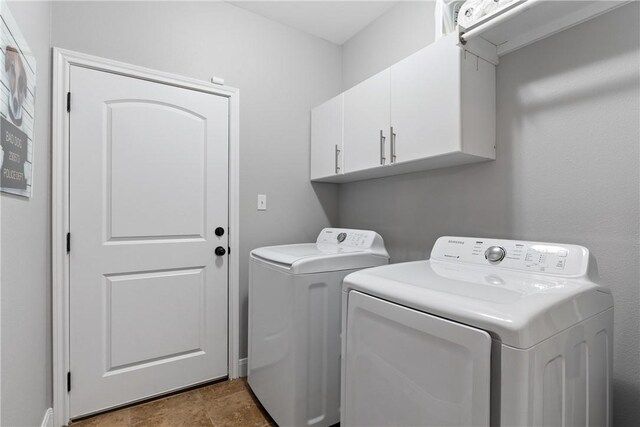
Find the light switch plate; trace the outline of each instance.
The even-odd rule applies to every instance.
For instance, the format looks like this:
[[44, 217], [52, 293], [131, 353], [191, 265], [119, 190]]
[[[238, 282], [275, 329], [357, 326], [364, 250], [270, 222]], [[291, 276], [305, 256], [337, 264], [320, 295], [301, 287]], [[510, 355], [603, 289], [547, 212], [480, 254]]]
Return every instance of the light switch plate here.
[[257, 203], [257, 210], [261, 210], [263, 211], [267, 209], [267, 196], [264, 194], [258, 194]]

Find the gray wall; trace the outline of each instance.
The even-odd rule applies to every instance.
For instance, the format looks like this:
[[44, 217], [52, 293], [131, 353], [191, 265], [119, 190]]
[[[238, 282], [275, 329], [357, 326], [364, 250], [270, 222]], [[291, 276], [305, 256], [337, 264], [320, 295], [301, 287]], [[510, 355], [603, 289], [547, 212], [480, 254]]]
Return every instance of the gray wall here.
[[[640, 122], [639, 93], [640, 5], [636, 2], [503, 57], [497, 71], [497, 161], [486, 163], [341, 185], [339, 197], [339, 226], [375, 229], [383, 235], [394, 263], [427, 258], [435, 239], [442, 235], [478, 236], [574, 243], [588, 247], [596, 257], [602, 282], [612, 289], [615, 301], [614, 416], [616, 426], [636, 425], [640, 418], [639, 271], [639, 156]], [[360, 48], [368, 55], [376, 55], [377, 38], [371, 36], [369, 44], [359, 39]], [[386, 66], [383, 59], [369, 60], [381, 66], [368, 70], [370, 76]], [[359, 68], [355, 74], [345, 69], [345, 76], [364, 74]], [[432, 18], [423, 15], [422, 22]]]
[[[240, 88], [240, 237], [241, 334], [241, 355], [246, 355], [246, 319], [248, 264], [248, 252], [255, 247], [314, 239], [321, 228], [337, 222], [337, 188], [329, 184], [311, 185], [309, 177], [310, 108], [341, 92], [341, 52], [340, 47], [222, 2], [55, 2], [53, 6], [52, 43], [56, 46], [205, 80], [213, 76], [224, 77], [226, 84]], [[268, 195], [267, 212], [256, 211], [256, 197], [259, 192]]]
[[401, 1], [343, 44], [342, 57], [342, 86], [344, 91], [349, 88], [406, 57], [432, 42], [434, 38], [435, 28], [433, 16], [435, 1]]
[[34, 149], [34, 178], [33, 197], [29, 199], [4, 194], [0, 194], [1, 294], [1, 357], [0, 424], [4, 426], [39, 426], [52, 401], [51, 359], [50, 262], [50, 90], [50, 2], [9, 2], [9, 8], [36, 57], [37, 64], [36, 115]]

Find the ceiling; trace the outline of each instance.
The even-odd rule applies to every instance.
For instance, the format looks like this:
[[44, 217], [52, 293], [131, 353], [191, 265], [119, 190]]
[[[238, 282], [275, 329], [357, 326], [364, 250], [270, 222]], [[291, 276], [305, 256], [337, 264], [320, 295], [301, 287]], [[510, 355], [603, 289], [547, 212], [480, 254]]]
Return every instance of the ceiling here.
[[260, 15], [271, 20], [284, 24], [310, 34], [324, 39], [336, 44], [341, 45], [397, 3], [396, 1], [264, 1], [228, 1], [233, 5]]

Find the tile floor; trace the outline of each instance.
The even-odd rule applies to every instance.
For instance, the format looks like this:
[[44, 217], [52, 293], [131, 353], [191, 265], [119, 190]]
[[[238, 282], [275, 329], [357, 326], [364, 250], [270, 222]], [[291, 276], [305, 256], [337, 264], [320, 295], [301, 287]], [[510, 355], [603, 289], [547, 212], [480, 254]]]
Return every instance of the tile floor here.
[[276, 426], [254, 397], [244, 379], [237, 379], [213, 384], [138, 405], [106, 413], [71, 423], [70, 427], [245, 427], [259, 427]]

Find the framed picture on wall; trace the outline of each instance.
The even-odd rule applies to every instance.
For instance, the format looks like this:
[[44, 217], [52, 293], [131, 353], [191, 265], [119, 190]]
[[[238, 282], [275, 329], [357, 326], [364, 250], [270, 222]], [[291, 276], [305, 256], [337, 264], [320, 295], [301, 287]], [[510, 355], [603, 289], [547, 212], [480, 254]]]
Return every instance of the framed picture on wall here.
[[32, 191], [34, 122], [35, 116], [36, 70], [36, 62], [34, 57], [12, 16], [5, 1], [0, 1], [0, 48], [1, 52], [0, 79], [0, 191], [26, 197], [31, 197]]

